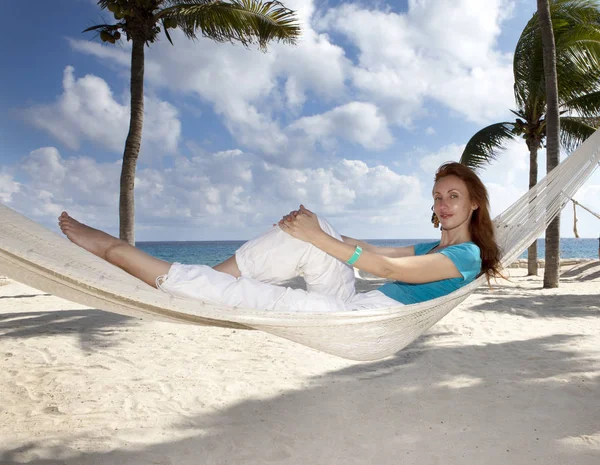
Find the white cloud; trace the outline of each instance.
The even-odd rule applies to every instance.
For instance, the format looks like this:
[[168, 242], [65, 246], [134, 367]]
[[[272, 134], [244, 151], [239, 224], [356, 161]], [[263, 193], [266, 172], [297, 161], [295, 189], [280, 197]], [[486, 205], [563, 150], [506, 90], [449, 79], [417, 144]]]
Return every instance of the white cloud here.
[[500, 117], [512, 103], [512, 65], [510, 55], [498, 53], [496, 41], [500, 33], [500, 25], [514, 5], [514, 1], [504, 0], [462, 0], [458, 1], [440, 0], [422, 1], [410, 0], [407, 14], [363, 8], [353, 4], [347, 4], [329, 10], [317, 24], [323, 30], [332, 30], [344, 34], [359, 50], [358, 61], [352, 72], [353, 83], [365, 96], [381, 106], [390, 119], [403, 126], [410, 127], [414, 118], [422, 114], [425, 98], [432, 98], [449, 107], [461, 115], [477, 123]]
[[346, 95], [345, 80], [350, 68], [350, 62], [345, 57], [344, 50], [337, 45], [331, 43], [329, 37], [325, 34], [318, 34], [311, 29], [307, 29], [297, 47], [287, 49], [279, 46], [277, 52], [279, 57], [275, 64], [274, 72], [284, 76], [286, 80], [285, 91], [288, 105], [292, 109], [296, 109], [304, 104], [307, 97], [307, 92], [311, 92], [326, 102], [338, 101]]
[[14, 180], [13, 176], [11, 174], [4, 172], [0, 172], [0, 201], [3, 203], [10, 204], [12, 200], [13, 195], [20, 192], [21, 188], [21, 184]]
[[[429, 238], [437, 235], [430, 224], [432, 172], [419, 169], [414, 174], [401, 175], [382, 165], [371, 166], [360, 160], [335, 160], [320, 168], [288, 168], [266, 162], [252, 154], [237, 149], [189, 157], [177, 156], [173, 168], [159, 170], [146, 167], [138, 169], [136, 177], [136, 226], [139, 240], [246, 239], [258, 234], [290, 210], [302, 203], [320, 215], [327, 217], [343, 233], [363, 238]], [[55, 147], [45, 147], [33, 151], [11, 170], [28, 178], [23, 184], [16, 183], [14, 174], [0, 174], [0, 197], [13, 208], [56, 229], [56, 217], [64, 209], [91, 225], [117, 234], [120, 163], [101, 163], [84, 156], [64, 158]], [[493, 215], [498, 214], [526, 192], [525, 184], [527, 177], [527, 153], [516, 144], [505, 152], [505, 157], [481, 173], [489, 191]], [[600, 171], [576, 195], [577, 200], [595, 211], [600, 192]], [[581, 237], [596, 237], [598, 219], [580, 209], [578, 226]], [[572, 237], [572, 208], [565, 209], [561, 231], [564, 237]], [[437, 154], [456, 153], [456, 147], [442, 147]]]
[[[12, 196], [11, 206], [36, 218], [40, 218], [51, 222], [62, 210], [70, 210], [85, 220], [95, 222], [104, 217], [108, 211], [115, 212], [118, 200], [120, 168], [120, 163], [99, 163], [88, 157], [63, 158], [55, 147], [44, 147], [35, 150], [22, 159], [15, 169], [19, 169], [28, 179], [17, 193]], [[99, 226], [107, 226], [104, 221]]]
[[[314, 144], [316, 132], [327, 132], [325, 128], [315, 128], [317, 122], [324, 121], [330, 128], [328, 140], [320, 140], [323, 150], [332, 150], [340, 139], [361, 144], [367, 150], [378, 150], [391, 142], [389, 126], [397, 125], [412, 129], [416, 120], [432, 114], [428, 104], [431, 100], [450, 108], [456, 115], [478, 123], [500, 118], [513, 103], [512, 90], [511, 56], [498, 52], [497, 43], [501, 25], [513, 8], [513, 0], [410, 1], [406, 13], [393, 13], [390, 8], [366, 9], [351, 3], [330, 9], [325, 3], [317, 13], [313, 0], [294, 0], [285, 4], [297, 11], [302, 27], [302, 36], [295, 47], [275, 43], [270, 45], [268, 54], [226, 43], [217, 43], [204, 38], [189, 42], [178, 29], [173, 32], [174, 48], [165, 39], [153, 44], [146, 53], [146, 80], [156, 88], [166, 87], [179, 94], [191, 94], [210, 104], [238, 144], [285, 166], [302, 166], [315, 161]], [[333, 129], [332, 117], [342, 118], [342, 110], [359, 101], [378, 110], [366, 133]], [[70, 40], [72, 47], [81, 52], [94, 55], [111, 66], [129, 67], [129, 44], [122, 49]], [[318, 105], [320, 115], [313, 120], [308, 106]], [[356, 116], [350, 123], [351, 128], [366, 123]], [[358, 52], [354, 64], [347, 55], [347, 50], [354, 53], [354, 46]], [[303, 133], [289, 129], [309, 126], [310, 130]], [[339, 41], [340, 34], [351, 43], [350, 47]]]
[[430, 96], [443, 103], [456, 113], [475, 123], [495, 122], [505, 116], [508, 108], [514, 108], [514, 101], [512, 85], [513, 80], [512, 65], [505, 59], [485, 67], [479, 67], [468, 70], [462, 70], [450, 69], [445, 75], [437, 77], [432, 83]]
[[[69, 148], [79, 150], [82, 140], [89, 140], [117, 153], [122, 152], [129, 125], [130, 112], [128, 103], [121, 104], [115, 99], [109, 86], [103, 79], [89, 74], [81, 78], [76, 78], [73, 67], [67, 66], [64, 71], [63, 82], [63, 93], [54, 104], [31, 106], [24, 111], [26, 119], [38, 127], [48, 132]], [[147, 143], [150, 147], [159, 148], [156, 152], [165, 153], [172, 153], [176, 151], [181, 131], [181, 126], [176, 109], [168, 103], [146, 96], [145, 100], [145, 116], [143, 136], [143, 144]]]
[[441, 148], [439, 151], [425, 155], [420, 158], [420, 165], [421, 169], [432, 176], [443, 163], [450, 161], [459, 161], [465, 146], [463, 145], [451, 144]]
[[[172, 169], [139, 168], [136, 177], [136, 220], [139, 231], [144, 231], [146, 238], [181, 239], [248, 238], [260, 232], [300, 203], [329, 218], [341, 229], [370, 237], [402, 235], [401, 228], [418, 223], [419, 216], [413, 212], [427, 209], [414, 203], [421, 200], [421, 183], [416, 176], [399, 175], [384, 166], [370, 166], [358, 160], [338, 160], [323, 168], [288, 168], [265, 162], [256, 156], [239, 150], [231, 150], [189, 158], [178, 156]], [[86, 222], [115, 233], [117, 228], [119, 163], [98, 163], [87, 157], [63, 158], [55, 147], [44, 147], [30, 152], [15, 169], [28, 177], [26, 187], [13, 195], [12, 207], [53, 227], [60, 212], [66, 210]], [[5, 193], [4, 178], [0, 178], [0, 192]], [[163, 237], [156, 236], [163, 230], [169, 232]], [[372, 224], [385, 225], [375, 229]]]
[[[296, 47], [272, 44], [269, 53], [262, 53], [253, 49], [248, 50], [238, 45], [216, 43], [207, 39], [191, 42], [176, 30], [173, 39], [176, 43], [175, 49], [165, 42], [157, 43], [148, 51], [147, 60], [155, 65], [154, 70], [147, 73], [148, 80], [156, 85], [168, 87], [180, 93], [190, 93], [211, 103], [216, 114], [223, 117], [223, 122], [235, 139], [244, 146], [262, 152], [268, 156], [281, 156], [289, 152], [290, 142], [283, 128], [286, 124], [281, 121], [281, 112], [297, 111], [306, 101], [306, 92], [311, 91], [328, 102], [344, 93], [344, 50], [331, 44], [323, 37], [307, 30]], [[279, 81], [285, 83], [283, 87], [278, 86]]]
[[[308, 150], [296, 150], [296, 146], [309, 146], [311, 141], [290, 140], [285, 131], [288, 122], [281, 115], [295, 114], [303, 108], [308, 93], [327, 103], [346, 98], [345, 82], [349, 63], [342, 48], [332, 43], [326, 34], [318, 34], [309, 26], [314, 9], [312, 1], [300, 0], [285, 4], [297, 11], [303, 26], [303, 34], [295, 47], [274, 43], [270, 45], [268, 54], [227, 43], [217, 43], [205, 38], [190, 42], [178, 29], [172, 32], [175, 48], [164, 39], [154, 44], [146, 52], [146, 81], [157, 88], [166, 87], [179, 94], [193, 94], [203, 101], [211, 104], [237, 142], [274, 159], [278, 156], [286, 163], [311, 156]], [[125, 51], [116, 47], [107, 47], [82, 41], [70, 40], [71, 47], [83, 53], [94, 55], [110, 66], [129, 67], [129, 46], [125, 44]], [[291, 158], [286, 155], [295, 150], [295, 155]]]
[[504, 0], [488, 0], [484, 2], [477, 0], [409, 0], [409, 15], [410, 22], [415, 28], [410, 30], [411, 36], [415, 43], [426, 44], [429, 53], [436, 54], [470, 68], [475, 68], [497, 58], [491, 52], [501, 31], [500, 24], [503, 20], [508, 18], [514, 6], [514, 1]]
[[86, 40], [78, 40], [67, 38], [69, 45], [75, 50], [89, 55], [93, 55], [104, 60], [108, 63], [112, 63], [120, 66], [129, 68], [131, 61], [131, 46], [129, 42], [124, 41], [118, 42], [122, 47], [118, 48], [114, 46], [103, 44], [97, 42]]
[[380, 114], [376, 106], [370, 103], [358, 102], [353, 102], [333, 109], [323, 114], [301, 118], [292, 124], [288, 129], [295, 130], [302, 130], [313, 140], [325, 139], [335, 136], [360, 144], [365, 148], [374, 150], [386, 148], [394, 141], [388, 130], [387, 122], [384, 116]]

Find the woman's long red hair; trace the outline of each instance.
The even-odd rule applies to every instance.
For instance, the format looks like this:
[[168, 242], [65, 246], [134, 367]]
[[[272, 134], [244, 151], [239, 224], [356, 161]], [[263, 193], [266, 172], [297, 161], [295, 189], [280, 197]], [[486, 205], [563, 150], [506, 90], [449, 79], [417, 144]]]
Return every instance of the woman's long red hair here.
[[502, 277], [500, 259], [501, 252], [495, 238], [495, 231], [493, 223], [491, 219], [489, 208], [489, 198], [487, 190], [484, 184], [474, 171], [465, 165], [455, 162], [449, 162], [442, 165], [437, 171], [435, 177], [435, 182], [447, 176], [453, 175], [461, 179], [466, 185], [470, 196], [470, 200], [478, 205], [477, 209], [473, 211], [469, 228], [470, 235], [472, 240], [480, 249], [482, 265], [481, 272], [487, 276], [488, 285], [491, 277]]

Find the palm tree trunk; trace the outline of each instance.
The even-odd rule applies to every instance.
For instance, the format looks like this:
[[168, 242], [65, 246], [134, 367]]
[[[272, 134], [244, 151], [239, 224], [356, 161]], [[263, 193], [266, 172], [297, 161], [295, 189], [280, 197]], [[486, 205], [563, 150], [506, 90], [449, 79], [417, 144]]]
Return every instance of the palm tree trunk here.
[[[559, 163], [559, 142], [560, 122], [559, 118], [555, 44], [549, 4], [549, 0], [537, 0], [537, 5], [543, 48], [544, 75], [546, 86], [546, 99], [547, 103], [546, 118], [547, 123], [546, 130], [547, 173], [551, 172]], [[560, 249], [560, 212], [546, 230], [545, 243], [545, 255], [544, 288], [557, 288], [559, 283]]]
[[[538, 171], [537, 154], [538, 150], [538, 146], [536, 142], [527, 141], [530, 153], [529, 189], [531, 190], [537, 183]], [[528, 247], [528, 276], [535, 276], [538, 274], [537, 251], [537, 239]]]
[[131, 63], [130, 102], [131, 109], [130, 116], [130, 125], [125, 147], [120, 182], [120, 200], [119, 207], [120, 229], [120, 238], [133, 246], [135, 242], [135, 226], [134, 189], [136, 166], [141, 144], [144, 107], [143, 95], [144, 65], [144, 41], [133, 37], [132, 42], [132, 59]]

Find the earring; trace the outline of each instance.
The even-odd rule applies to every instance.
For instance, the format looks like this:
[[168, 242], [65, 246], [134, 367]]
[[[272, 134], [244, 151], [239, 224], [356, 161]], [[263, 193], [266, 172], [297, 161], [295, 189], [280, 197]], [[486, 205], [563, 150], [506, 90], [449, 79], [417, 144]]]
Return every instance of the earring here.
[[[436, 214], [435, 212], [432, 213], [431, 222], [436, 230], [440, 225], [439, 219]], [[431, 207], [432, 211], [434, 210], [433, 206]]]

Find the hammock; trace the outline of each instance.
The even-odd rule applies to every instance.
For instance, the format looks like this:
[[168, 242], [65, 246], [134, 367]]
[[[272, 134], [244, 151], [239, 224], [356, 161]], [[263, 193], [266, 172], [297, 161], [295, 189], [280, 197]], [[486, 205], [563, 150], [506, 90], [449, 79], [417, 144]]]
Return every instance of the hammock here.
[[[42, 291], [88, 306], [135, 317], [146, 316], [166, 320], [197, 324], [261, 330], [334, 355], [355, 360], [375, 360], [394, 354], [410, 343], [464, 300], [486, 280], [483, 276], [466, 286], [446, 296], [418, 304], [365, 311], [321, 313], [276, 312], [225, 306], [212, 303], [176, 298], [152, 287], [0, 203], [0, 273]], [[494, 220], [498, 242], [502, 252], [502, 266], [508, 266], [540, 235], [600, 163], [600, 130], [596, 132], [548, 175]]]

